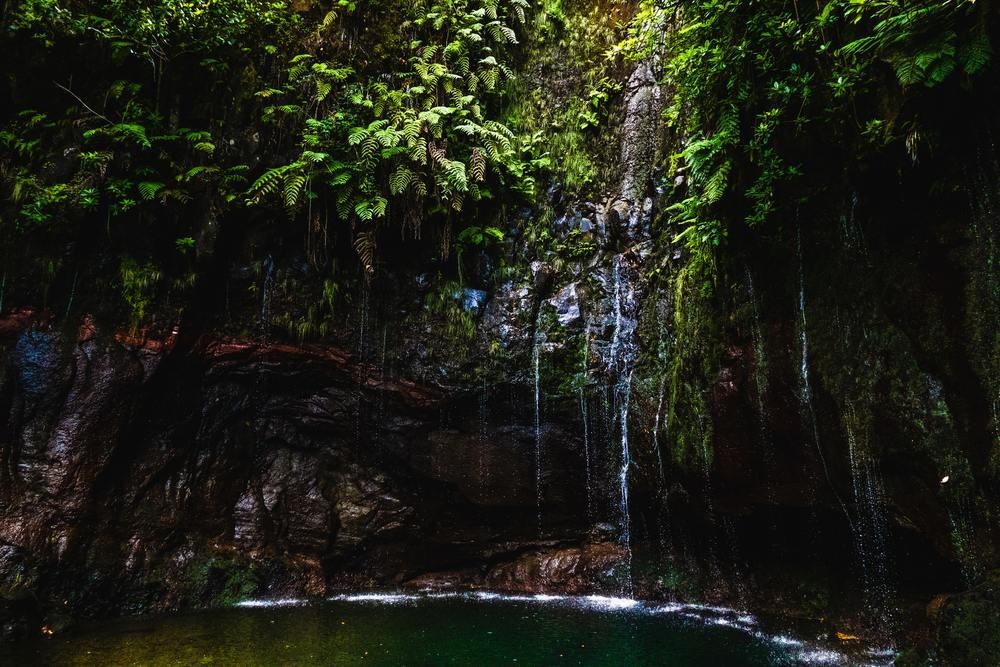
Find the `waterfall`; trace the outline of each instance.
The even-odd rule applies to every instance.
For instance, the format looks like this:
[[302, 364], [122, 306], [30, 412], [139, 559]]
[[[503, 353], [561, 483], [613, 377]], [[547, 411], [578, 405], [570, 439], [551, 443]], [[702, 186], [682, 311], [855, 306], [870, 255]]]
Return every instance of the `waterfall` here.
[[809, 374], [808, 359], [809, 344], [807, 331], [808, 327], [806, 311], [804, 265], [801, 241], [801, 227], [797, 231], [797, 248], [799, 275], [799, 285], [797, 305], [798, 309], [800, 332], [800, 368], [801, 400], [805, 417], [812, 432], [813, 442], [823, 469], [826, 481], [842, 510], [849, 525], [852, 534], [856, 534], [854, 523], [845, 503], [833, 483], [828, 464], [820, 442], [818, 425], [812, 400], [811, 386]]
[[858, 441], [853, 423], [857, 422], [854, 407], [848, 402], [844, 421], [846, 426], [852, 481], [853, 498], [856, 510], [854, 537], [861, 570], [866, 608], [872, 619], [879, 627], [885, 629], [891, 622], [891, 612], [892, 588], [889, 583], [889, 564], [886, 540], [887, 528], [885, 494], [877, 461]]
[[623, 385], [616, 388], [616, 400], [619, 404], [619, 423], [621, 450], [621, 465], [619, 475], [620, 508], [622, 525], [621, 541], [627, 551], [628, 566], [627, 571], [627, 593], [632, 594], [632, 562], [631, 539], [631, 522], [629, 502], [629, 493], [628, 476], [631, 464], [628, 436], [628, 419], [631, 388], [632, 372], [629, 371]]
[[966, 585], [971, 588], [982, 580], [983, 574], [983, 567], [975, 551], [975, 531], [970, 499], [960, 496], [956, 501], [947, 503], [946, 509], [949, 520], [952, 545], [958, 559]]
[[[747, 295], [751, 308], [752, 317], [751, 326], [751, 335], [754, 352], [754, 385], [756, 393], [755, 407], [758, 425], [761, 451], [767, 477], [765, 483], [768, 500], [775, 505], [775, 497], [771, 477], [776, 468], [774, 446], [770, 428], [770, 416], [767, 409], [768, 381], [768, 360], [760, 310], [749, 265], [745, 266]], [[804, 294], [800, 294], [800, 302], [804, 302]], [[772, 523], [772, 529], [776, 528]], [[805, 344], [807, 349], [808, 340]]]
[[367, 285], [361, 285], [361, 310], [357, 333], [358, 337], [358, 354], [360, 359], [365, 360], [369, 357], [369, 343], [368, 339], [369, 335], [370, 293], [369, 289]]
[[[977, 156], [974, 169], [965, 175], [967, 195], [970, 207], [970, 231], [978, 257], [979, 271], [984, 280], [974, 280], [970, 283], [978, 307], [986, 317], [995, 317], [1000, 310], [1000, 281], [997, 274], [998, 256], [997, 248], [998, 240], [996, 231], [997, 214], [1000, 209], [1000, 163], [997, 158], [997, 152], [991, 131], [977, 143]], [[992, 428], [995, 447], [1000, 447], [1000, 382], [987, 367], [984, 372], [991, 376], [986, 385], [991, 394]]]
[[614, 256], [612, 267], [614, 328], [607, 359], [613, 378], [612, 396], [618, 419], [618, 442], [620, 446], [619, 489], [619, 511], [621, 526], [620, 540], [627, 554], [626, 593], [632, 594], [632, 583], [631, 523], [629, 491], [629, 476], [631, 464], [631, 455], [629, 447], [629, 427], [628, 420], [634, 362], [638, 352], [636, 336], [638, 309], [634, 285], [623, 277], [623, 269], [629, 269], [623, 254]]
[[820, 443], [818, 427], [812, 400], [808, 363], [808, 344], [803, 253], [799, 228], [797, 242], [799, 269], [799, 285], [798, 306], [800, 322], [800, 347], [801, 351], [800, 374], [803, 404], [826, 479], [845, 515], [854, 542], [861, 573], [862, 592], [871, 623], [882, 633], [886, 635], [892, 621], [891, 601], [892, 589], [888, 582], [890, 572], [886, 539], [887, 525], [885, 494], [876, 460], [871, 454], [867, 445], [863, 446], [858, 442], [855, 425], [859, 423], [853, 406], [849, 401], [844, 408], [843, 422], [846, 430], [855, 516], [851, 514], [832, 481], [828, 465]]
[[259, 326], [261, 335], [266, 337], [270, 331], [271, 317], [271, 295], [273, 290], [274, 276], [274, 261], [269, 254], [263, 264], [264, 273], [261, 291], [261, 309]]
[[543, 495], [542, 466], [541, 401], [541, 383], [540, 360], [544, 336], [540, 327], [540, 316], [536, 318], [533, 345], [532, 358], [534, 381], [534, 454], [537, 524], [537, 530], [539, 538], [543, 535], [542, 516]]
[[588, 412], [586, 389], [589, 373], [589, 353], [591, 322], [588, 318], [584, 333], [584, 343], [582, 363], [582, 376], [579, 388], [579, 407], [581, 416], [585, 463], [586, 504], [588, 520], [593, 520], [592, 477], [589, 429]]
[[658, 481], [661, 493], [665, 493], [665, 468], [663, 460], [662, 453], [659, 443], [659, 433], [663, 410], [665, 399], [666, 379], [665, 375], [661, 375], [659, 384], [657, 410], [654, 418], [654, 422], [652, 434], [652, 447], [657, 459], [658, 469]]
[[478, 415], [479, 426], [478, 433], [478, 473], [479, 483], [484, 485], [488, 484], [490, 477], [490, 469], [487, 463], [486, 453], [490, 435], [489, 430], [489, 407], [490, 403], [489, 399], [487, 378], [483, 377], [482, 386], [479, 398]]

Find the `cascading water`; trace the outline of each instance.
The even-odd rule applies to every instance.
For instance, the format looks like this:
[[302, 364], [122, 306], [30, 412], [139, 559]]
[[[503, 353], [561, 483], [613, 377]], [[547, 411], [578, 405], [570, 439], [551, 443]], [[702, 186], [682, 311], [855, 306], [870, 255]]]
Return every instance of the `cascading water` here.
[[619, 488], [619, 512], [621, 524], [620, 540], [627, 552], [627, 565], [625, 592], [631, 594], [632, 584], [631, 518], [630, 514], [629, 477], [631, 462], [628, 420], [634, 362], [639, 351], [636, 336], [638, 307], [634, 284], [622, 273], [631, 270], [624, 253], [613, 257], [612, 267], [614, 327], [607, 360], [608, 366], [613, 376], [612, 397], [617, 419], [618, 442], [620, 446], [620, 464], [618, 476]]
[[477, 464], [478, 474], [480, 484], [488, 484], [490, 476], [490, 470], [486, 456], [487, 446], [490, 435], [489, 422], [489, 410], [490, 400], [487, 381], [484, 376], [480, 394], [478, 410], [478, 423], [479, 456]]
[[893, 595], [890, 579], [888, 552], [886, 543], [887, 521], [885, 494], [877, 461], [871, 454], [868, 447], [858, 440], [855, 425], [857, 418], [853, 405], [847, 404], [845, 418], [855, 511], [854, 535], [862, 576], [866, 608], [873, 622], [884, 632], [892, 622], [891, 604]]
[[589, 420], [586, 389], [589, 373], [589, 359], [591, 324], [589, 318], [585, 326], [584, 339], [584, 345], [582, 359], [581, 380], [579, 388], [579, 407], [581, 416], [585, 463], [586, 504], [588, 520], [593, 520], [593, 511], [592, 474], [589, 429]]
[[853, 534], [855, 530], [854, 523], [846, 505], [834, 486], [826, 459], [820, 441], [818, 425], [813, 404], [808, 362], [809, 347], [807, 330], [808, 324], [806, 313], [804, 264], [801, 243], [801, 231], [799, 228], [797, 238], [797, 248], [799, 271], [798, 309], [800, 332], [800, 369], [801, 399], [805, 416], [812, 433], [814, 445], [821, 463], [827, 483], [842, 509]]
[[263, 264], [263, 278], [261, 290], [261, 309], [259, 325], [261, 335], [266, 337], [270, 331], [271, 317], [271, 296], [273, 289], [275, 264], [272, 258], [269, 254]]
[[536, 318], [533, 345], [532, 359], [534, 382], [534, 454], [537, 524], [537, 531], [540, 538], [543, 533], [543, 517], [542, 513], [543, 499], [543, 474], [542, 466], [543, 462], [541, 420], [541, 370], [540, 366], [542, 347], [544, 343], [544, 334], [541, 330], [539, 318]]
[[654, 419], [654, 423], [652, 433], [652, 447], [657, 459], [658, 469], [658, 480], [660, 493], [664, 493], [666, 480], [665, 475], [665, 467], [659, 441], [659, 434], [662, 416], [665, 400], [666, 380], [665, 376], [661, 376], [659, 384], [658, 395], [657, 410]]
[[[768, 359], [760, 309], [754, 286], [752, 272], [748, 266], [745, 267], [747, 296], [751, 307], [751, 334], [754, 352], [754, 386], [756, 394], [755, 406], [758, 425], [762, 458], [765, 465], [765, 471], [768, 476], [765, 486], [768, 499], [772, 506], [776, 504], [774, 489], [771, 478], [777, 468], [776, 464], [773, 439], [770, 428], [770, 416], [767, 409], [767, 400], [769, 388], [768, 375]], [[776, 531], [776, 525], [772, 522], [771, 529]]]
[[833, 483], [826, 458], [820, 443], [819, 432], [812, 396], [808, 362], [809, 347], [807, 329], [804, 266], [801, 241], [801, 228], [796, 239], [799, 268], [798, 304], [800, 331], [800, 375], [803, 407], [813, 436], [813, 440], [828, 484], [845, 516], [855, 544], [862, 576], [863, 593], [870, 620], [879, 631], [886, 634], [892, 619], [891, 603], [892, 589], [888, 583], [889, 575], [888, 555], [886, 545], [887, 523], [885, 509], [885, 496], [876, 462], [867, 449], [859, 446], [852, 423], [857, 421], [852, 407], [848, 403], [844, 421], [846, 427], [856, 516], [852, 515]]

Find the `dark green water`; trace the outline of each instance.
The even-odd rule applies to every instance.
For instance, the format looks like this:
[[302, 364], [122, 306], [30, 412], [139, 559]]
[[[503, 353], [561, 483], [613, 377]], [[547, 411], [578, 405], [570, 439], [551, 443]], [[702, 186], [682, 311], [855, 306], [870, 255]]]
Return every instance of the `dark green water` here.
[[790, 639], [775, 638], [756, 630], [752, 620], [740, 620], [736, 615], [707, 617], [639, 606], [624, 609], [572, 601], [490, 600], [468, 596], [380, 601], [336, 600], [299, 606], [241, 608], [150, 618], [121, 620], [51, 638], [0, 649], [0, 665], [477, 665], [653, 665], [722, 667], [792, 665], [810, 663], [845, 664], [843, 656], [811, 649]]

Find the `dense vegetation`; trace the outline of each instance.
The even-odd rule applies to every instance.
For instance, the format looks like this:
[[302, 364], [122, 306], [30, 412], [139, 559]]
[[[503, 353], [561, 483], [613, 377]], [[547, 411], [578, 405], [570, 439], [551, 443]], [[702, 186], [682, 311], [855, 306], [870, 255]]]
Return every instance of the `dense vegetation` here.
[[[503, 94], [511, 77], [510, 53], [527, 18], [527, 2], [338, 3], [330, 8], [306, 3], [237, 1], [216, 3], [150, 2], [137, 12], [130, 3], [62, 3], [45, 0], [4, 4], [5, 49], [20, 56], [6, 61], [8, 117], [2, 134], [3, 226], [7, 288], [45, 301], [50, 287], [69, 276], [75, 285], [83, 265], [118, 260], [120, 292], [135, 327], [146, 318], [152, 300], [182, 293], [195, 282], [195, 256], [212, 253], [205, 222], [237, 215], [265, 215], [301, 231], [309, 262], [329, 274], [324, 292], [329, 302], [335, 297], [333, 239], [346, 237], [355, 248], [364, 274], [374, 274], [379, 229], [390, 223], [417, 238], [428, 224], [439, 237], [443, 259], [449, 258], [451, 244], [484, 245], [503, 235], [495, 226], [465, 224], [457, 214], [492, 198], [531, 197], [538, 163], [527, 144], [501, 121]], [[71, 238], [81, 247], [68, 255], [58, 245]]]
[[[657, 55], [672, 96], [665, 116], [681, 147], [662, 174], [674, 197], [666, 240], [684, 241], [701, 265], [713, 266], [735, 223], [755, 230], [787, 215], [820, 184], [824, 168], [815, 162], [816, 147], [860, 156], [904, 148], [914, 162], [932, 147], [934, 129], [921, 126], [920, 91], [943, 85], [968, 85], [990, 62], [989, 9], [984, 3], [833, 0], [824, 4], [711, 0], [679, 3], [645, 2], [634, 16], [616, 2], [581, 15], [555, 2], [532, 8], [523, 0], [335, 3], [238, 0], [198, 2], [100, 3], [27, 0], [3, 5], [6, 58], [2, 142], [4, 291], [43, 303], [57, 285], [60, 308], [69, 308], [73, 287], [95, 262], [116, 263], [118, 288], [134, 327], [147, 317], [150, 302], [185, 292], [194, 283], [196, 259], [213, 247], [208, 220], [265, 215], [299, 231], [309, 261], [327, 275], [322, 299], [332, 306], [345, 267], [336, 267], [336, 238], [353, 247], [366, 277], [376, 272], [380, 231], [389, 226], [417, 238], [430, 232], [445, 260], [464, 249], [502, 242], [505, 224], [495, 213], [506, 204], [537, 202], [543, 180], [585, 193], [598, 187], [590, 148], [610, 99], [620, 94], [616, 66]], [[593, 44], [575, 70], [583, 85], [562, 110], [516, 81], [519, 50], [535, 53], [553, 40], [581, 40]], [[69, 238], [79, 243], [69, 254], [61, 244]]]

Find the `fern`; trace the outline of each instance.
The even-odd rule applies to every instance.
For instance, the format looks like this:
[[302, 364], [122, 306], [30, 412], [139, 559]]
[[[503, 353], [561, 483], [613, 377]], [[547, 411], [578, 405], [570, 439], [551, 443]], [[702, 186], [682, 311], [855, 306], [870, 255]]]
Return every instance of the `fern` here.
[[298, 206], [307, 181], [307, 177], [303, 172], [289, 174], [284, 180], [283, 195], [285, 207], [289, 214], [292, 214]]
[[364, 230], [357, 233], [354, 240], [354, 245], [355, 251], [362, 266], [366, 278], [369, 279], [375, 274], [375, 263], [376, 241], [374, 230]]
[[140, 182], [137, 186], [140, 196], [144, 199], [148, 201], [156, 198], [157, 194], [165, 187], [165, 183], [151, 182]]
[[988, 36], [984, 30], [979, 30], [973, 36], [971, 40], [967, 43], [962, 51], [961, 57], [963, 70], [966, 74], [971, 75], [975, 74], [982, 70], [991, 60], [992, 56], [992, 47]]

